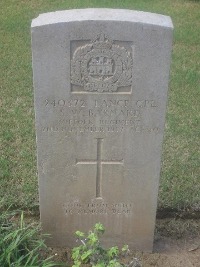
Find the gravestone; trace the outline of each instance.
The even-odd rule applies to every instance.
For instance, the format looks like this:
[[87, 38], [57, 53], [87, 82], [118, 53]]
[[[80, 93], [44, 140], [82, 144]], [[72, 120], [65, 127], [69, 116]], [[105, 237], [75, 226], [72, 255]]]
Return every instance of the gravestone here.
[[102, 222], [106, 229], [102, 242], [106, 245], [119, 245], [127, 244], [132, 248], [148, 251], [152, 251], [160, 170], [161, 152], [165, 120], [173, 26], [170, 18], [162, 15], [127, 10], [97, 9], [86, 9], [82, 10], [70, 10], [43, 14], [32, 21], [32, 42], [37, 144], [40, 208], [43, 231], [52, 235], [47, 244], [53, 246], [75, 246], [75, 230], [87, 231], [93, 227], [96, 222]]

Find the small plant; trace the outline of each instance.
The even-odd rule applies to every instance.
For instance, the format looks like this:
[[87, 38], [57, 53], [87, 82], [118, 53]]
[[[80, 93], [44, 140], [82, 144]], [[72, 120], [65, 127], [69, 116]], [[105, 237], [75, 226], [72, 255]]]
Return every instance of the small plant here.
[[[101, 245], [99, 239], [100, 235], [102, 235], [105, 231], [105, 230], [104, 226], [100, 223], [96, 223], [94, 227], [94, 231], [89, 231], [88, 235], [86, 235], [82, 232], [78, 231], [75, 233], [78, 238], [78, 241], [82, 242], [81, 243], [81, 245], [72, 249], [72, 258], [75, 264], [71, 267], [78, 267], [82, 264], [87, 264], [87, 263], [92, 265], [92, 267], [120, 267], [124, 265], [119, 262], [119, 256], [120, 252], [118, 247], [116, 246], [112, 247], [108, 249], [104, 249]], [[128, 251], [128, 246], [126, 245], [122, 248], [121, 253], [125, 255]]]
[[40, 239], [38, 234], [39, 230], [38, 226], [32, 225], [30, 224], [26, 226], [24, 223], [23, 211], [21, 214], [19, 225], [16, 221], [16, 217], [14, 212], [3, 212], [0, 216], [0, 266], [3, 267], [47, 267], [58, 266], [49, 259], [51, 258], [42, 259], [40, 253], [45, 250], [45, 246], [44, 241]]

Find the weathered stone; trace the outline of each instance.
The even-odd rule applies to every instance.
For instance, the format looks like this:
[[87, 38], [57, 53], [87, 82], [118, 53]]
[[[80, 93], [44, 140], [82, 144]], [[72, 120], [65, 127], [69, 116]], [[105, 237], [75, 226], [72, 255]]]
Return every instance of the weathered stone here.
[[120, 245], [127, 244], [132, 248], [151, 251], [152, 250], [160, 170], [161, 152], [165, 119], [170, 59], [172, 40], [172, 23], [170, 18], [162, 15], [126, 10], [98, 9], [85, 9], [54, 12], [41, 15], [32, 22], [32, 42], [37, 141], [39, 185], [41, 219], [44, 231], [53, 235], [48, 244], [55, 246], [73, 246], [75, 242], [74, 232], [78, 230], [85, 231], [90, 230], [97, 221], [104, 224], [106, 231], [103, 242], [108, 245]]

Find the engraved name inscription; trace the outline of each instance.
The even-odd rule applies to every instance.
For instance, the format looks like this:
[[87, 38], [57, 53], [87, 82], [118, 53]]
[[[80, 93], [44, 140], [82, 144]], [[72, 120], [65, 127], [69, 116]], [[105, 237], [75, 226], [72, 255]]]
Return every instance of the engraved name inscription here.
[[43, 105], [48, 113], [51, 109], [55, 114], [59, 113], [60, 115], [58, 121], [53, 121], [49, 124], [47, 123], [41, 127], [42, 132], [58, 132], [73, 133], [77, 132], [84, 133], [114, 133], [112, 132], [120, 133], [127, 130], [136, 133], [134, 134], [141, 133], [147, 134], [152, 133], [156, 134], [160, 132], [160, 128], [156, 121], [154, 123], [148, 124], [148, 122], [144, 122], [145, 113], [149, 113], [151, 112], [154, 114], [160, 108], [158, 100], [150, 99], [131, 100], [126, 98], [125, 99], [121, 97], [116, 99], [97, 99], [95, 98], [90, 101], [82, 97], [72, 97], [68, 99], [60, 99], [54, 100], [46, 99], [43, 101]]
[[[132, 70], [133, 66], [132, 53], [125, 48], [125, 46], [122, 46], [115, 43], [106, 34], [100, 33], [91, 42], [84, 45], [80, 46], [74, 51], [72, 51], [71, 68], [71, 91], [74, 93], [111, 93], [116, 92], [131, 93], [132, 77]], [[128, 49], [131, 50], [131, 47]]]

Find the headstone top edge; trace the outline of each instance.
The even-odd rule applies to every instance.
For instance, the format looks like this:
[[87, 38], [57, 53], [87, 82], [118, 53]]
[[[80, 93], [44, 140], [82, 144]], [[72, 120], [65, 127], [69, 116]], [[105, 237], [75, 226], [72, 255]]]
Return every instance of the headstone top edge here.
[[149, 24], [171, 28], [173, 29], [173, 24], [171, 18], [168, 16], [147, 12], [130, 10], [126, 9], [118, 9], [96, 8], [88, 8], [84, 9], [76, 9], [59, 11], [40, 14], [37, 18], [33, 19], [31, 26], [32, 28], [37, 27], [54, 24], [58, 23], [82, 21], [93, 21], [91, 20], [100, 21], [112, 21], [131, 22]]

